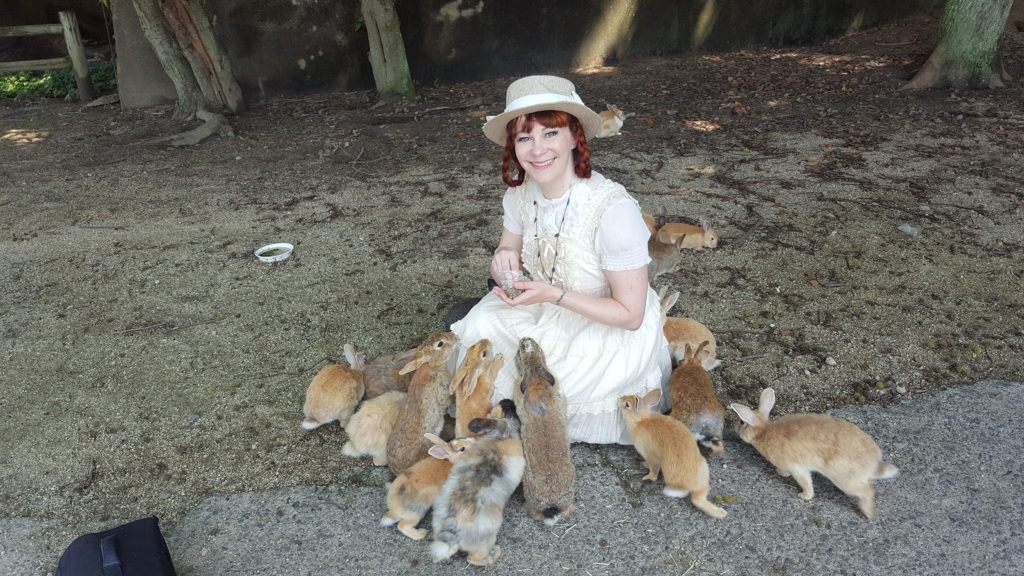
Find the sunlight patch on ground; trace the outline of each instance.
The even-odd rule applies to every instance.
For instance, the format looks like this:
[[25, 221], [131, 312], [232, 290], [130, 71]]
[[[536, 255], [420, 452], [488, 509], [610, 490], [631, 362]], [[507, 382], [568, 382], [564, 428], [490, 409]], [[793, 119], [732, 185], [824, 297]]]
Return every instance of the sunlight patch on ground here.
[[707, 132], [717, 131], [721, 129], [721, 125], [716, 123], [704, 120], [690, 120], [685, 122], [686, 127], [694, 131]]
[[33, 144], [41, 142], [45, 140], [49, 137], [49, 132], [45, 131], [30, 130], [24, 129], [11, 129], [4, 132], [0, 137], [0, 141], [12, 143], [17, 146]]

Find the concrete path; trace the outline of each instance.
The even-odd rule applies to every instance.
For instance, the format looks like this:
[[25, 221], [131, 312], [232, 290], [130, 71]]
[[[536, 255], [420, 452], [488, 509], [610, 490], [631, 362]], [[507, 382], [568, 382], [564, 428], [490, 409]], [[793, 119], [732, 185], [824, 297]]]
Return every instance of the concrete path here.
[[[458, 557], [454, 562], [432, 564], [427, 541], [415, 542], [377, 523], [386, 510], [383, 487], [388, 471], [368, 466], [326, 488], [300, 487], [270, 493], [213, 495], [175, 526], [162, 526], [179, 575], [463, 574], [616, 574], [885, 575], [1024, 574], [1024, 432], [1020, 420], [1024, 399], [1024, 384], [986, 380], [970, 386], [916, 396], [894, 407], [849, 407], [832, 413], [852, 421], [873, 436], [887, 460], [902, 470], [897, 478], [876, 482], [877, 519], [868, 522], [852, 501], [823, 478], [815, 476], [816, 499], [805, 502], [793, 480], [782, 478], [750, 447], [730, 436], [724, 457], [712, 460], [712, 494], [724, 498], [729, 517], [714, 521], [693, 508], [689, 501], [665, 498], [658, 485], [639, 481], [645, 471], [632, 447], [575, 445], [572, 454], [578, 470], [577, 502], [573, 515], [551, 528], [525, 517], [519, 492], [511, 500], [499, 538], [504, 555], [493, 569], [474, 568]], [[32, 537], [51, 521], [0, 518], [0, 575], [45, 574], [57, 561], [38, 552]]]

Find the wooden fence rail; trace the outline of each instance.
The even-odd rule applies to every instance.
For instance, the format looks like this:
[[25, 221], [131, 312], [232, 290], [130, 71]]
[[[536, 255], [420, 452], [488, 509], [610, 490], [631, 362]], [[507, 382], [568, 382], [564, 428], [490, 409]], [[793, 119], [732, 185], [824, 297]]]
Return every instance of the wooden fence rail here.
[[80, 100], [90, 101], [96, 98], [96, 91], [91, 82], [89, 75], [77, 19], [74, 13], [69, 11], [59, 12], [60, 24], [29, 25], [6, 27], [0, 27], [0, 37], [25, 37], [41, 35], [63, 35], [68, 53], [68, 57], [8, 62], [0, 62], [0, 73], [5, 73], [35, 70], [74, 69]]

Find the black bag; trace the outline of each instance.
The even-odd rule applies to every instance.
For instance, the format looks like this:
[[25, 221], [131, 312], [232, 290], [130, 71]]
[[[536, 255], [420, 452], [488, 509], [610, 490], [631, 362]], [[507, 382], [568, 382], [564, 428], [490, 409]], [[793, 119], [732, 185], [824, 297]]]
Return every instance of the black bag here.
[[148, 517], [101, 532], [80, 536], [72, 542], [62, 556], [57, 567], [56, 576], [176, 576], [165, 541], [160, 531], [157, 517]]

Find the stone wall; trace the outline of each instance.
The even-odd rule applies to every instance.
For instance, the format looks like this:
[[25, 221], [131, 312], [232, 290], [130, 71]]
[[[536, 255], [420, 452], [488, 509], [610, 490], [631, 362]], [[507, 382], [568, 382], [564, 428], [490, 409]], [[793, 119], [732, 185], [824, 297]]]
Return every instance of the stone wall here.
[[[942, 6], [941, 0], [639, 0], [396, 0], [413, 79], [425, 85], [613, 64], [626, 58], [810, 43]], [[280, 95], [319, 91], [373, 89], [373, 78], [368, 59], [367, 35], [361, 21], [358, 0], [206, 0], [218, 36], [231, 59], [236, 77], [249, 103]], [[126, 43], [130, 32], [115, 27], [118, 44]], [[131, 0], [112, 0], [129, 6]], [[132, 70], [119, 70], [123, 77]]]

